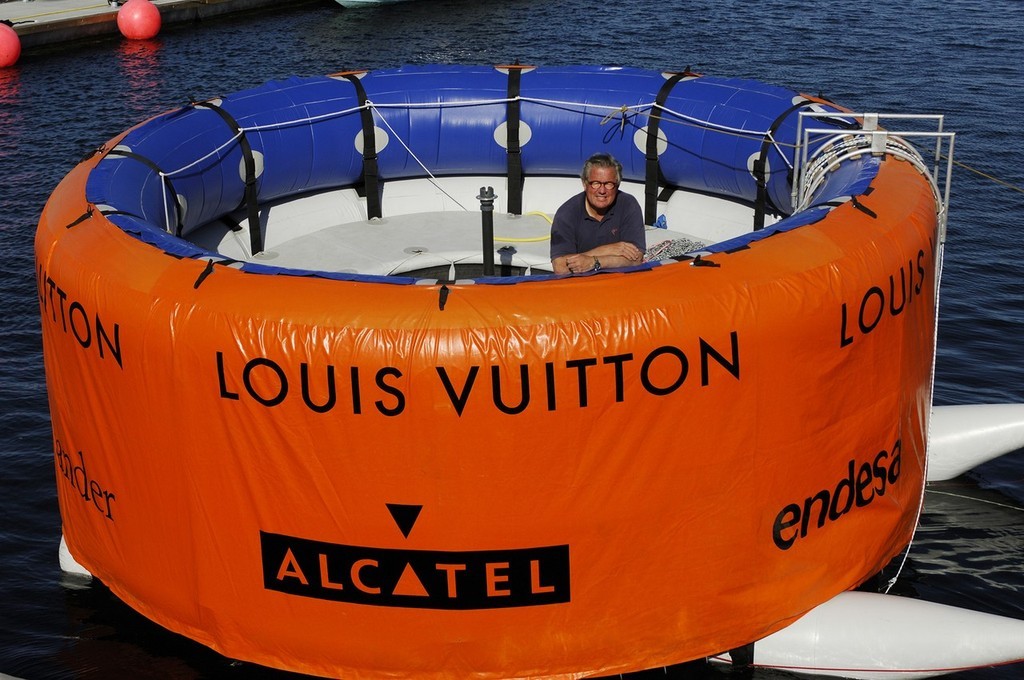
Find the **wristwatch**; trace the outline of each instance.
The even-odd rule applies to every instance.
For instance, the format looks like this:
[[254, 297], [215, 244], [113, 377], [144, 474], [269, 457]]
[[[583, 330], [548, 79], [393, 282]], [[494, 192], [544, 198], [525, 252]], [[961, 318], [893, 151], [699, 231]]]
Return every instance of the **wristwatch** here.
[[593, 257], [594, 261], [594, 266], [593, 271], [599, 271], [601, 268], [601, 264], [597, 256]]

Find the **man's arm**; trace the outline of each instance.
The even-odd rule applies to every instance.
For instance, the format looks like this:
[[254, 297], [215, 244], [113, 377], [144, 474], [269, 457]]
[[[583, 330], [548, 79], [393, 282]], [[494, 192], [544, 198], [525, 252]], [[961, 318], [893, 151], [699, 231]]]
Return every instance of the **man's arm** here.
[[642, 263], [643, 253], [634, 243], [624, 241], [599, 246], [584, 253], [582, 255], [599, 258], [601, 263], [602, 267], [621, 267], [634, 265]]
[[621, 241], [596, 247], [583, 253], [567, 255], [555, 258], [552, 262], [555, 273], [561, 274], [568, 273], [582, 273], [596, 269], [599, 261], [601, 268], [614, 268], [634, 265], [642, 263], [643, 254], [633, 243]]

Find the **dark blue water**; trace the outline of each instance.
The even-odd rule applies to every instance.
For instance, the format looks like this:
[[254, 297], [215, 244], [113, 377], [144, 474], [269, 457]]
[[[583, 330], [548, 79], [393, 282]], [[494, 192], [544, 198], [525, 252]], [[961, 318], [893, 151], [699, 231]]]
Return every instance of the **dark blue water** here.
[[[421, 0], [378, 9], [344, 10], [332, 3], [309, 4], [277, 12], [164, 29], [158, 40], [134, 44], [114, 39], [24, 55], [16, 68], [0, 69], [0, 628], [0, 672], [27, 678], [221, 678], [296, 677], [232, 662], [153, 625], [117, 601], [100, 585], [78, 590], [63, 584], [56, 557], [60, 533], [33, 270], [34, 227], [49, 192], [86, 152], [133, 123], [196, 98], [204, 99], [289, 75], [325, 74], [348, 68], [435, 62], [473, 63], [620, 64], [754, 78], [829, 97], [856, 110], [947, 114], [947, 128], [958, 131], [952, 205], [941, 306], [936, 403], [1024, 402], [1024, 253], [1021, 230], [1024, 206], [1024, 143], [1019, 115], [1024, 108], [1024, 3], [1019, 0], [910, 0], [839, 4], [789, 0], [634, 0], [630, 3], [574, 2], [567, 0]], [[952, 482], [930, 486], [920, 529], [896, 589], [899, 593], [1024, 619], [1024, 453], [1016, 452]], [[1024, 677], [1021, 667], [957, 673], [956, 680], [1006, 680]], [[697, 669], [677, 676], [729, 678], [723, 671]], [[755, 680], [779, 676], [758, 671]]]

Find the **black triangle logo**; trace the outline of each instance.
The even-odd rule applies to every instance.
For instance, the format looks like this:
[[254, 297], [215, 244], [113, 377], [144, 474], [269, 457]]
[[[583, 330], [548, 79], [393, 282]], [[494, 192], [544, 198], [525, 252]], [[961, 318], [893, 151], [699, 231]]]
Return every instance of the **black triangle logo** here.
[[394, 520], [403, 534], [407, 539], [422, 509], [423, 505], [412, 505], [387, 503], [386, 506]]

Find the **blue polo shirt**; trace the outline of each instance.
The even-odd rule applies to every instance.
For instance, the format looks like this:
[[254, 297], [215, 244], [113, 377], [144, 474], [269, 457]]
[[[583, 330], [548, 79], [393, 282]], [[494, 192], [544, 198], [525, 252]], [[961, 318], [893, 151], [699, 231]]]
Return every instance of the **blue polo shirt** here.
[[556, 212], [552, 223], [550, 249], [551, 260], [566, 255], [585, 252], [602, 245], [622, 241], [631, 242], [643, 253], [646, 249], [646, 241], [642, 210], [638, 202], [632, 195], [619, 191], [614, 202], [600, 222], [590, 216], [585, 207], [585, 191], [566, 201]]

